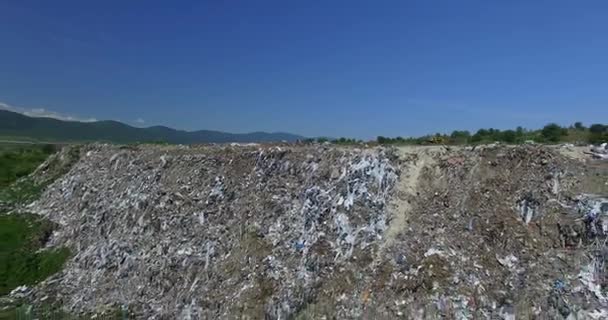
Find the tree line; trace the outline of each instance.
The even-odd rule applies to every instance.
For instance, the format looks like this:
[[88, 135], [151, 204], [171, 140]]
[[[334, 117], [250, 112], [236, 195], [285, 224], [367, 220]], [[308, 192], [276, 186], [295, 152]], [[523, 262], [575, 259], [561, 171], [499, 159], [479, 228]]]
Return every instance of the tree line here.
[[582, 122], [577, 122], [568, 127], [563, 127], [555, 123], [546, 124], [542, 129], [534, 130], [529, 130], [519, 126], [515, 129], [503, 130], [491, 128], [486, 129], [484, 128], [478, 130], [473, 134], [467, 130], [456, 130], [449, 134], [445, 134], [437, 133], [433, 135], [411, 138], [404, 138], [400, 137], [392, 138], [380, 136], [375, 140], [379, 144], [449, 144], [457, 145], [462, 144], [477, 144], [499, 142], [511, 144], [518, 144], [530, 142], [539, 143], [591, 143], [595, 144], [604, 142], [608, 142], [608, 125], [600, 124], [593, 124], [587, 128]]
[[[535, 143], [590, 143], [595, 144], [608, 142], [608, 125], [600, 124], [593, 124], [587, 127], [581, 122], [576, 122], [570, 126], [563, 127], [555, 123], [550, 123], [546, 125], [541, 129], [533, 130], [526, 129], [520, 126], [514, 129], [504, 130], [492, 128], [482, 128], [473, 133], [467, 130], [456, 130], [449, 134], [438, 133], [419, 137], [392, 137], [378, 136], [375, 143], [385, 145], [391, 144], [412, 145], [443, 144], [457, 145], [470, 144], [480, 144], [498, 142], [510, 144]], [[314, 139], [308, 139], [303, 142], [312, 142], [323, 143], [328, 142], [345, 145], [365, 143], [364, 141], [356, 139], [342, 137], [337, 139], [323, 137]]]

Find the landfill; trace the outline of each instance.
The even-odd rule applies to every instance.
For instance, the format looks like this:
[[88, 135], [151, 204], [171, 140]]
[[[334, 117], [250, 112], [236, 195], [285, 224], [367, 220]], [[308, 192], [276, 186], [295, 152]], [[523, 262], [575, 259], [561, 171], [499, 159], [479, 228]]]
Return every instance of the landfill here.
[[133, 319], [531, 319], [605, 319], [608, 314], [608, 237], [608, 162], [569, 157], [559, 148], [540, 145], [513, 146], [361, 148], [321, 145], [118, 146], [94, 144], [82, 147], [80, 159], [27, 209], [59, 224], [46, 247], [68, 246], [73, 254], [62, 271], [32, 288], [20, 287], [13, 294], [34, 304], [53, 303], [74, 314], [92, 314], [113, 309], [126, 310]]

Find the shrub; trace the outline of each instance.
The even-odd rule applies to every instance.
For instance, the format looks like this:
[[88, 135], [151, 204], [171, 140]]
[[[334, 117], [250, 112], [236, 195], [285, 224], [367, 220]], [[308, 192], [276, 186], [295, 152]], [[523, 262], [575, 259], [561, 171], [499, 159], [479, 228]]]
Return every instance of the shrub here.
[[567, 129], [563, 128], [557, 124], [553, 123], [551, 123], [547, 125], [541, 130], [541, 135], [546, 141], [553, 142], [558, 142], [560, 141], [562, 137], [567, 135]]

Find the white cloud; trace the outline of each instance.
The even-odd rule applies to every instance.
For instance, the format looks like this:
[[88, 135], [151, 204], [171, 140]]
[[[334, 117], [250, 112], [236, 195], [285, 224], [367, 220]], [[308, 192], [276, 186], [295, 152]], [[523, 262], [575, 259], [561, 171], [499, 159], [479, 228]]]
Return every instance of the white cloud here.
[[140, 124], [145, 124], [146, 121], [145, 120], [141, 118], [137, 118], [135, 121], [135, 123]]
[[31, 117], [43, 117], [50, 118], [67, 121], [88, 122], [95, 122], [98, 120], [94, 118], [82, 118], [63, 114], [41, 108], [27, 108], [14, 106], [1, 102], [0, 103], [0, 109], [6, 110], [19, 113]]

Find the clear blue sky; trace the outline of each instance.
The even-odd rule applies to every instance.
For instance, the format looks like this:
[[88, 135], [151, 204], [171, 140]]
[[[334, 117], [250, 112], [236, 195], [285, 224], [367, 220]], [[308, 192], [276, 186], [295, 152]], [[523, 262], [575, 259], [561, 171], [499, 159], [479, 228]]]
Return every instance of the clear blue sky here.
[[506, 128], [516, 126], [539, 127], [548, 122], [605, 122], [608, 118], [608, 1], [229, 1], [0, 1], [0, 102], [23, 108], [40, 108], [84, 118], [114, 119], [133, 124], [140, 117], [148, 125], [160, 124], [182, 129], [214, 129], [233, 132], [263, 131], [286, 131], [311, 136], [350, 136], [367, 138], [379, 135], [402, 136], [484, 127]]

